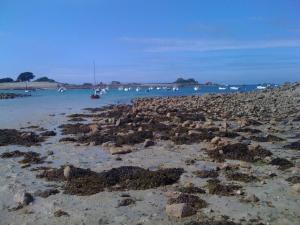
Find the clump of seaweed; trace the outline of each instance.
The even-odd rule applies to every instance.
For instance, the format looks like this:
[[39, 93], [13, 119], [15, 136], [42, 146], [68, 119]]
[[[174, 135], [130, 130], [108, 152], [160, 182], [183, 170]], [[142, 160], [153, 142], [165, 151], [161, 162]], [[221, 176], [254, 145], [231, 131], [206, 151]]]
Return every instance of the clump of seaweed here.
[[208, 203], [204, 200], [200, 198], [197, 196], [189, 194], [185, 194], [181, 193], [177, 198], [172, 198], [168, 200], [168, 204], [174, 204], [185, 203], [193, 208], [197, 210], [197, 209], [206, 208], [208, 205]]
[[125, 166], [98, 173], [87, 169], [78, 168], [71, 166], [71, 176], [67, 181], [64, 176], [64, 167], [57, 169], [46, 170], [41, 173], [37, 177], [46, 179], [50, 181], [65, 181], [64, 189], [65, 193], [77, 195], [90, 195], [107, 190], [111, 191], [118, 190], [125, 190], [129, 189], [134, 190], [140, 190], [154, 188], [161, 186], [173, 184], [173, 183], [177, 182], [184, 170], [180, 168], [161, 169], [156, 171], [147, 170], [139, 167], [129, 166]]
[[58, 127], [62, 129], [62, 133], [63, 135], [70, 134], [77, 134], [88, 133], [92, 130], [91, 129], [89, 125], [89, 124], [76, 123], [77, 124], [63, 124]]
[[268, 156], [272, 155], [273, 154], [269, 151], [259, 146], [255, 148], [251, 149], [249, 149], [248, 145], [240, 143], [236, 143], [232, 144], [228, 144], [224, 146], [211, 150], [208, 151], [208, 155], [214, 159], [218, 160], [219, 161], [224, 161], [225, 159], [238, 160], [249, 162], [254, 162], [258, 160], [260, 160]]
[[44, 141], [44, 138], [40, 136], [33, 132], [21, 132], [15, 129], [0, 129], [0, 146], [15, 145], [20, 145], [27, 146], [38, 145], [39, 143]]
[[239, 190], [241, 187], [241, 186], [233, 184], [221, 184], [221, 181], [217, 179], [211, 179], [207, 181], [207, 187], [209, 191], [209, 194], [212, 194], [226, 196], [234, 195], [235, 191]]
[[228, 180], [231, 180], [243, 182], [251, 182], [259, 180], [255, 177], [256, 176], [245, 174], [246, 173], [234, 172], [227, 172], [229, 173], [225, 173], [227, 174], [225, 175]]
[[284, 146], [284, 148], [289, 149], [300, 150], [300, 141], [297, 141], [293, 142], [289, 144]]
[[294, 164], [288, 160], [283, 158], [275, 158], [269, 163], [272, 165], [280, 166], [279, 167], [280, 170], [285, 170], [289, 168], [294, 166]]
[[179, 192], [191, 194], [196, 193], [201, 194], [205, 194], [206, 192], [205, 190], [199, 187], [196, 187], [193, 186], [189, 187], [179, 187], [178, 190]]
[[195, 171], [192, 173], [198, 177], [203, 178], [215, 178], [219, 176], [219, 173], [217, 171], [213, 170], [197, 170], [199, 171]]
[[2, 153], [0, 157], [3, 158], [10, 158], [23, 157], [23, 159], [19, 161], [19, 163], [24, 164], [39, 164], [44, 163], [45, 157], [40, 157], [40, 154], [32, 151], [27, 152], [23, 152], [16, 150], [11, 152], [6, 152]]

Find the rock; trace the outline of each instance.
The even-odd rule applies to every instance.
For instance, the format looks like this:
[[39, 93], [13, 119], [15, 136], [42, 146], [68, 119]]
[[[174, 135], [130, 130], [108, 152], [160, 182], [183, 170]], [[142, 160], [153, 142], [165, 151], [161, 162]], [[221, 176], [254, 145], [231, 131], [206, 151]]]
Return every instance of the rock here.
[[43, 191], [39, 190], [34, 193], [35, 196], [43, 197], [41, 198], [46, 198], [50, 196], [50, 195], [54, 195], [59, 193], [59, 190], [57, 189], [48, 189]]
[[39, 135], [47, 137], [52, 136], [56, 136], [56, 132], [52, 131], [45, 131], [43, 132]]
[[116, 146], [115, 145], [115, 143], [111, 141], [106, 142], [102, 143], [101, 147], [102, 146], [104, 148], [110, 147], [108, 148]]
[[273, 159], [269, 156], [266, 157], [262, 160], [266, 163], [270, 163], [272, 160]]
[[249, 169], [252, 167], [250, 163], [242, 161], [239, 163], [240, 167], [244, 168]]
[[296, 183], [298, 184], [294, 184], [292, 187], [296, 192], [300, 193], [300, 183]]
[[116, 127], [120, 126], [121, 122], [121, 119], [118, 119], [115, 124]]
[[249, 196], [246, 198], [247, 201], [252, 202], [258, 202], [259, 200], [259, 198], [255, 195], [253, 194]]
[[191, 123], [192, 122], [188, 120], [182, 123], [182, 127], [189, 127]]
[[188, 133], [188, 135], [192, 136], [193, 135], [199, 135], [202, 133], [196, 130], [189, 130]]
[[71, 178], [72, 174], [72, 170], [70, 166], [66, 166], [64, 169], [63, 173], [65, 178], [65, 179], [69, 180]]
[[109, 150], [112, 155], [119, 154], [126, 154], [132, 152], [132, 150], [127, 147], [123, 147], [125, 146], [121, 147], [110, 147]]
[[125, 199], [121, 199], [118, 204], [118, 207], [124, 206], [128, 206], [134, 204], [135, 204], [136, 201], [134, 199], [130, 198], [123, 198]]
[[15, 194], [14, 198], [15, 200], [18, 204], [23, 206], [28, 205], [32, 202], [34, 201], [34, 199], [32, 195], [31, 194], [24, 191], [22, 191], [20, 192], [16, 194]]
[[47, 150], [46, 154], [49, 156], [54, 154], [55, 153], [51, 150]]
[[69, 214], [66, 212], [60, 209], [60, 210], [55, 211], [54, 214], [55, 217], [68, 216], [69, 218]]
[[89, 125], [89, 126], [91, 133], [96, 133], [98, 130], [98, 125], [96, 124], [93, 124]]
[[146, 139], [144, 143], [144, 147], [146, 148], [154, 145], [155, 143], [155, 142], [149, 139]]
[[211, 144], [215, 144], [215, 145], [219, 143], [221, 140], [221, 138], [219, 137], [215, 137], [211, 140]]
[[245, 145], [250, 145], [251, 144], [251, 140], [242, 140], [241, 143]]
[[183, 203], [178, 203], [180, 204], [175, 204], [167, 205], [166, 208], [166, 213], [170, 216], [178, 218], [182, 218], [190, 216], [195, 214], [197, 212], [191, 207], [187, 205], [189, 204]]

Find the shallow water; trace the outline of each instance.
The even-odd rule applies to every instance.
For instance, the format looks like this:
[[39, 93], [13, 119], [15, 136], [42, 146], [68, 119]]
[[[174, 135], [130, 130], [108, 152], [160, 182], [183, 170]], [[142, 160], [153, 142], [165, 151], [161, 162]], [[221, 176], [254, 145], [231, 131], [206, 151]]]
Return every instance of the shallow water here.
[[[98, 100], [93, 100], [89, 97], [92, 92], [91, 90], [83, 89], [68, 90], [63, 93], [61, 93], [55, 90], [39, 90], [31, 92], [32, 97], [19, 98], [4, 100], [0, 100], [0, 128], [7, 128], [23, 126], [29, 121], [34, 124], [36, 122], [41, 121], [45, 118], [50, 116], [48, 114], [73, 113], [77, 112], [86, 107], [98, 107], [109, 104], [124, 103], [129, 103], [133, 99], [139, 97], [168, 96], [200, 95], [207, 93], [224, 93], [237, 92], [227, 88], [226, 90], [219, 90], [217, 86], [203, 86], [200, 90], [196, 91], [191, 87], [178, 89], [180, 91], [162, 90], [156, 90], [146, 91], [146, 89], [141, 89], [138, 93], [134, 88], [127, 92], [115, 89], [111, 89], [108, 93], [104, 95]], [[239, 86], [239, 92], [246, 92], [256, 90], [256, 85], [246, 85], [242, 86]], [[24, 94], [24, 91], [1, 90], [0, 92], [7, 92], [20, 93]]]

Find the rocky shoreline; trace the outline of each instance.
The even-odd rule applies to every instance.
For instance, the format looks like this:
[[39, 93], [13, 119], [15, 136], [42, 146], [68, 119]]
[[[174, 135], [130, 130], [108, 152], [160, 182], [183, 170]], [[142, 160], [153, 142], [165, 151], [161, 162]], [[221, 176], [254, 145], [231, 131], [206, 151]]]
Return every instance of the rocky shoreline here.
[[[212, 94], [199, 96], [143, 98], [134, 100], [131, 105], [111, 105], [99, 108], [87, 108], [81, 113], [67, 115], [63, 123], [56, 126], [55, 131], [32, 126], [18, 130], [10, 129], [0, 129], [0, 137], [1, 163], [6, 166], [13, 163], [15, 169], [29, 177], [31, 182], [20, 179], [22, 188], [14, 183], [13, 174], [2, 178], [1, 183], [16, 187], [9, 196], [13, 196], [17, 192], [15, 203], [0, 199], [3, 209], [0, 217], [17, 225], [21, 217], [39, 225], [46, 220], [48, 224], [95, 224], [176, 224], [193, 225], [278, 224], [297, 224], [300, 218], [299, 210], [300, 194], [300, 84], [283, 85], [279, 88], [247, 93], [223, 94]], [[47, 219], [43, 221], [37, 214], [47, 212]], [[107, 160], [96, 157], [102, 150]], [[17, 144], [23, 151], [15, 150]], [[8, 220], [15, 214], [15, 219]], [[14, 161], [20, 157], [24, 159]]]
[[0, 100], [3, 99], [13, 99], [19, 97], [26, 97], [31, 96], [27, 94], [23, 94], [9, 93], [0, 93]]

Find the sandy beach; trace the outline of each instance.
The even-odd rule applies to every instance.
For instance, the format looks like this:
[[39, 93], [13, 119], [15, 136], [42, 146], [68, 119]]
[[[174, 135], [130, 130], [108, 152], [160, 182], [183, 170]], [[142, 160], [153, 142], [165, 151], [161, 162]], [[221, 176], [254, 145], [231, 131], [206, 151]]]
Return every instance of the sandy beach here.
[[[28, 82], [27, 84], [27, 88], [30, 89], [55, 89], [58, 87], [59, 83], [47, 82]], [[19, 89], [25, 89], [26, 87], [26, 82], [13, 82], [9, 83], [0, 83], [0, 90], [4, 90]]]
[[65, 113], [50, 114], [38, 122], [11, 129], [0, 129], [0, 224], [126, 224], [161, 225], [182, 224], [187, 225], [286, 224], [297, 225], [300, 220], [300, 84], [290, 84], [277, 88], [246, 93], [212, 94], [199, 96], [140, 98], [129, 104], [108, 105], [103, 107], [82, 109], [80, 113], [69, 111]]

